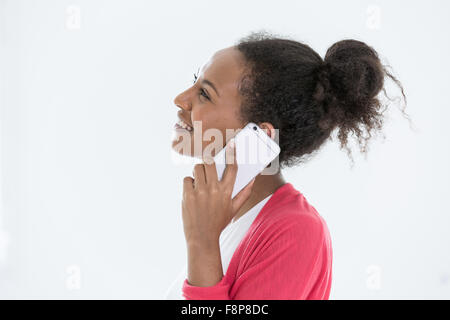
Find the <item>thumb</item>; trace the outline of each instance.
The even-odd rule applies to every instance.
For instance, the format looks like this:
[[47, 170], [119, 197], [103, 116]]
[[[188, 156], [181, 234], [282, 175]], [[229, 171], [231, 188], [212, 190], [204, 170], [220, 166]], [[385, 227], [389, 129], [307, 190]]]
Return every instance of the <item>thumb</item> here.
[[232, 206], [233, 214], [235, 214], [241, 207], [249, 197], [255, 180], [255, 178], [253, 178], [232, 200]]

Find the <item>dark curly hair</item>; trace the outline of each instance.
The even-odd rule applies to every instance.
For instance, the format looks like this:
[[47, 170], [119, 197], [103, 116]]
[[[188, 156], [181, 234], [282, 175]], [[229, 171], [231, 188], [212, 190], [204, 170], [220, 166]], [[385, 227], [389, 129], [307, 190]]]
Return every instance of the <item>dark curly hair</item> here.
[[[383, 122], [383, 113], [386, 108], [380, 110], [383, 105], [377, 95], [382, 89], [389, 101], [384, 86], [384, 79], [386, 75], [399, 86], [406, 105], [406, 98], [401, 84], [381, 63], [376, 51], [365, 43], [355, 40], [342, 40], [332, 45], [327, 51], [324, 59], [307, 45], [294, 40], [278, 37], [264, 31], [257, 31], [240, 39], [234, 46], [245, 56], [246, 68], [239, 85], [239, 91], [242, 97], [240, 117], [243, 122], [271, 122], [279, 132], [278, 140], [281, 150], [279, 157], [280, 168], [289, 167], [306, 161], [313, 156], [331, 135], [335, 128], [339, 128], [338, 136], [341, 148], [345, 148], [353, 164], [353, 160], [350, 149], [347, 145], [349, 132], [353, 132], [356, 136], [362, 153], [366, 154], [368, 141], [372, 135], [372, 131], [381, 129]], [[402, 113], [409, 119], [403, 108]]]

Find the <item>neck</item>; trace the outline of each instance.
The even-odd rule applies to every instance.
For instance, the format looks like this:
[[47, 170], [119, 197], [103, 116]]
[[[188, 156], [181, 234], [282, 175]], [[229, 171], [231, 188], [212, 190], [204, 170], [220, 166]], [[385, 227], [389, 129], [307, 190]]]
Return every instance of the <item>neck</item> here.
[[282, 174], [279, 170], [278, 173], [273, 175], [258, 175], [255, 180], [250, 197], [244, 203], [232, 220], [233, 224], [237, 220], [249, 210], [258, 203], [264, 199], [271, 194], [273, 194], [278, 188], [286, 183]]

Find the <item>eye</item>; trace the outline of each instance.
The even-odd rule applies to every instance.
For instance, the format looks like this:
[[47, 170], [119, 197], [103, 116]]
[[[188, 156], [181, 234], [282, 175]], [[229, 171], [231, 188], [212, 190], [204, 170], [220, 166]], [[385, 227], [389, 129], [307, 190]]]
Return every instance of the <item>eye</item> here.
[[[209, 96], [206, 93], [204, 89], [200, 88], [199, 90], [199, 94], [206, 98], [206, 99], [210, 100]], [[199, 78], [197, 76], [194, 72], [194, 78], [193, 83], [195, 84], [197, 79]]]
[[201, 88], [200, 87], [199, 93], [205, 97], [206, 99], [210, 100], [210, 99], [203, 89]]

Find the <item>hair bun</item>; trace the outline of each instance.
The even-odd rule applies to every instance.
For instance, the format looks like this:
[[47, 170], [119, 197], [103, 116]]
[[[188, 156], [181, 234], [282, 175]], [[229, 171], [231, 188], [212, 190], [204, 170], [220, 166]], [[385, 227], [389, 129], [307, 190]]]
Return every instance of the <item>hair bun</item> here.
[[363, 122], [370, 126], [369, 122], [376, 118], [380, 104], [376, 97], [384, 85], [385, 70], [379, 59], [376, 51], [365, 43], [355, 40], [342, 40], [332, 45], [327, 51], [323, 62], [319, 67], [317, 73], [317, 86], [314, 95], [315, 100], [323, 107], [324, 116], [318, 125], [324, 130], [330, 130], [337, 126], [341, 128], [345, 132], [352, 128], [364, 118]]
[[335, 43], [327, 50], [324, 61], [324, 71], [328, 78], [333, 92], [339, 100], [348, 102], [352, 101], [357, 102], [361, 102], [371, 99], [376, 96], [383, 87], [384, 81], [384, 69], [375, 50], [363, 42], [349, 39], [340, 41]]

